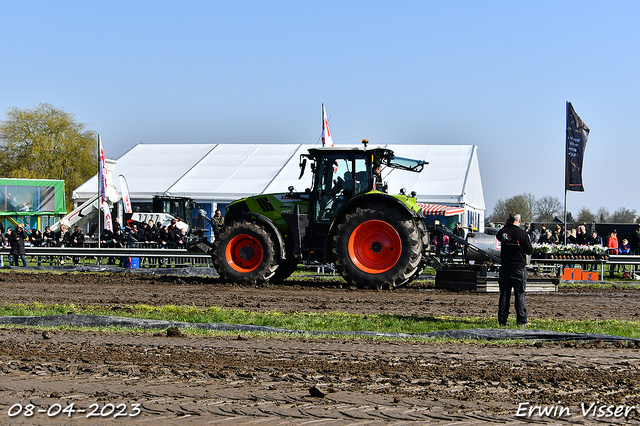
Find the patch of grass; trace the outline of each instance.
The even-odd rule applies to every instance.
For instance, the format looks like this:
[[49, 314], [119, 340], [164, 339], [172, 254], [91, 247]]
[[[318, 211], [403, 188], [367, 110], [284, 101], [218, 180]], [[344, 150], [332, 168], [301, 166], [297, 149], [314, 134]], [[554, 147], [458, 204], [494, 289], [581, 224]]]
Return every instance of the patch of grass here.
[[[47, 305], [34, 303], [30, 304], [8, 304], [0, 306], [0, 316], [39, 316], [76, 314], [112, 316], [194, 323], [218, 323], [254, 325], [305, 331], [368, 331], [390, 333], [418, 334], [446, 330], [479, 329], [498, 328], [497, 320], [492, 317], [480, 317], [472, 318], [441, 316], [437, 317], [408, 316], [381, 314], [366, 315], [339, 312], [319, 313], [270, 311], [266, 312], [253, 312], [236, 309], [225, 309], [217, 307], [199, 308], [192, 306], [168, 305], [161, 306], [137, 305], [128, 305], [116, 307], [104, 307], [88, 305]], [[595, 321], [566, 321], [539, 319], [533, 320], [530, 328], [560, 332], [575, 333], [592, 333], [613, 335], [634, 338], [640, 337], [640, 321], [599, 320]], [[516, 324], [511, 322], [509, 328], [514, 328]]]
[[635, 338], [640, 338], [640, 321], [601, 320], [590, 320], [570, 321], [564, 320], [538, 319], [533, 322], [534, 328], [569, 333], [586, 333], [603, 334]]
[[613, 279], [615, 280], [612, 282], [581, 282], [563, 281], [559, 284], [558, 288], [589, 288], [600, 289], [623, 288], [627, 289], [631, 288], [640, 290], [640, 287], [638, 281], [632, 280]]

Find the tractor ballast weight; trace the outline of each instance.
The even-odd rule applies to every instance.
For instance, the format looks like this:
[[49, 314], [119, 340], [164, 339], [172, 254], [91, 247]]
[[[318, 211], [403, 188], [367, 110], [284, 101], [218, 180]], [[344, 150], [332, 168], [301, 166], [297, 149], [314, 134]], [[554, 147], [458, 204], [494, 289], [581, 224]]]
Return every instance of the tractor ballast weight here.
[[395, 157], [392, 150], [381, 148], [356, 147], [313, 148], [300, 157], [301, 178], [309, 159], [313, 176], [312, 188], [297, 193], [291, 185], [286, 193], [260, 195], [241, 199], [230, 204], [225, 211], [225, 226], [217, 236], [213, 251], [213, 263], [223, 279], [242, 283], [275, 282], [285, 280], [302, 260], [335, 264], [338, 271], [349, 283], [359, 287], [392, 288], [414, 279], [425, 265], [428, 237], [414, 193], [409, 197], [404, 190], [399, 195], [390, 195], [380, 191], [386, 187], [381, 184], [379, 175], [374, 175], [374, 166], [380, 165], [390, 169], [420, 172], [428, 162]]

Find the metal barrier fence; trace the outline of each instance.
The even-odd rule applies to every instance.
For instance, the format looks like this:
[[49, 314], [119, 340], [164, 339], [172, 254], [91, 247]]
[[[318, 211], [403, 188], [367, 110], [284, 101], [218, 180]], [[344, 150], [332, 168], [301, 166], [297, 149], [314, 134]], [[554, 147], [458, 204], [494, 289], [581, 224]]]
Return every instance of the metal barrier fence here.
[[[205, 253], [189, 251], [185, 249], [170, 249], [138, 247], [126, 248], [69, 247], [25, 247], [26, 257], [30, 262], [37, 262], [38, 266], [44, 264], [55, 265], [67, 262], [80, 263], [120, 263], [120, 266], [136, 266], [132, 259], [138, 259], [138, 267], [149, 267], [153, 268], [175, 266], [211, 266], [211, 255]], [[0, 248], [0, 256], [4, 257], [5, 266], [11, 264], [9, 248]]]

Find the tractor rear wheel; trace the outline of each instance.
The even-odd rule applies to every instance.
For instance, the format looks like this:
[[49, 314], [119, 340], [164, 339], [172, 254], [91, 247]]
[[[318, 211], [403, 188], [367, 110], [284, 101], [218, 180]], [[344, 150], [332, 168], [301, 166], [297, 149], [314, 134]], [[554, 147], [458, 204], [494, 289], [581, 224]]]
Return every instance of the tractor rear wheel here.
[[415, 276], [422, 260], [422, 241], [418, 227], [412, 218], [393, 209], [386, 211], [368, 208], [357, 208], [353, 213], [347, 214], [342, 222], [337, 227], [337, 231], [332, 241], [332, 250], [333, 260], [344, 279], [360, 288], [374, 288], [381, 289], [385, 287], [393, 288], [407, 282]]
[[226, 227], [214, 244], [213, 257], [213, 262], [217, 271], [223, 279], [236, 283], [247, 284], [254, 284], [268, 281], [274, 274], [278, 267], [276, 260], [274, 244], [270, 235], [265, 228], [254, 222], [240, 221]]

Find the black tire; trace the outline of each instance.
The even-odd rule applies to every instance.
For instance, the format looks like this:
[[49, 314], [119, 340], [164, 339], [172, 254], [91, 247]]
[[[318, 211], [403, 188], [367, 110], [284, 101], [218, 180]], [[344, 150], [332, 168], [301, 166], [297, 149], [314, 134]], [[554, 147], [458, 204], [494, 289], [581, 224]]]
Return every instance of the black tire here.
[[215, 242], [212, 256], [214, 265], [222, 279], [241, 284], [254, 284], [266, 282], [273, 277], [278, 267], [276, 260], [274, 244], [270, 235], [262, 226], [254, 222], [240, 221], [226, 227]]
[[423, 244], [419, 228], [413, 218], [405, 213], [392, 209], [385, 210], [368, 208], [357, 208], [353, 213], [347, 214], [337, 227], [337, 231], [332, 240], [332, 250], [333, 260], [338, 271], [346, 281], [360, 288], [393, 288], [417, 277], [421, 266]]

